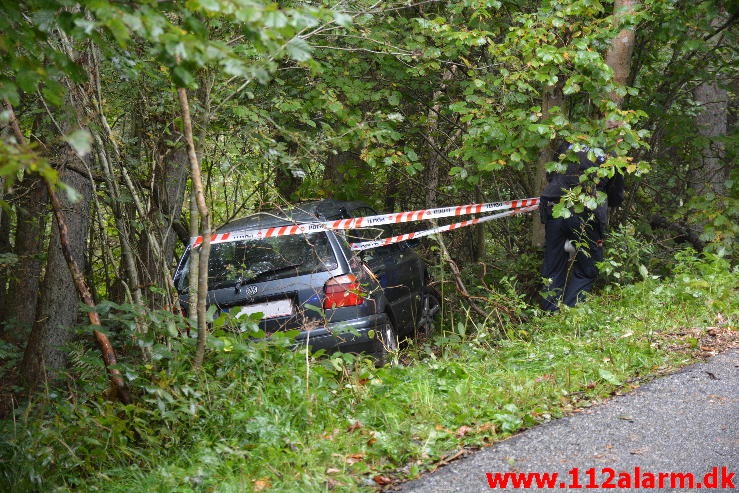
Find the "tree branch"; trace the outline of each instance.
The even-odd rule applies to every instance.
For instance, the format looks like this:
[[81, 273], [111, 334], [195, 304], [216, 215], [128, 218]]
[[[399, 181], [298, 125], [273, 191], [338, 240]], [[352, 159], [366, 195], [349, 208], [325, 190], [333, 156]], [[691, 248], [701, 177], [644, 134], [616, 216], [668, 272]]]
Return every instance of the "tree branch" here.
[[196, 310], [197, 314], [198, 336], [195, 357], [193, 366], [196, 370], [201, 367], [203, 362], [207, 337], [206, 303], [208, 287], [208, 260], [210, 252], [210, 227], [209, 212], [205, 198], [200, 165], [195, 148], [192, 127], [192, 123], [187, 95], [185, 88], [178, 88], [178, 93], [183, 122], [183, 128], [191, 167], [192, 191], [193, 197], [200, 219], [200, 233], [203, 238], [198, 257], [198, 286]]

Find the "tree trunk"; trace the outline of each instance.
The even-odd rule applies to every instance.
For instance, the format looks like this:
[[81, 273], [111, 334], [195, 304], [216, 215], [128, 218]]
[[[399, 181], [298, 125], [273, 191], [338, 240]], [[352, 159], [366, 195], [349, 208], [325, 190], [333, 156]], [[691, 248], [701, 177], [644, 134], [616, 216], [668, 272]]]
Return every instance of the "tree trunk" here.
[[[628, 80], [630, 72], [632, 55], [635, 41], [635, 31], [629, 27], [621, 30], [616, 37], [612, 40], [609, 48], [606, 54], [606, 64], [614, 71], [614, 82], [621, 86], [625, 86]], [[613, 18], [616, 25], [621, 25], [628, 17], [633, 15], [635, 7], [639, 3], [638, 0], [615, 0]], [[611, 100], [615, 102], [619, 108], [623, 101], [623, 96], [614, 92], [610, 96]]]
[[429, 146], [429, 153], [424, 172], [424, 180], [426, 184], [426, 190], [424, 204], [425, 208], [432, 208], [437, 207], [437, 193], [440, 181], [441, 165], [444, 161], [444, 152], [449, 144], [449, 141], [442, 141], [440, 128], [439, 117], [442, 106], [440, 99], [444, 94], [449, 82], [454, 76], [456, 72], [455, 67], [443, 72], [439, 90], [435, 91], [432, 98], [431, 107], [428, 112], [426, 129]]
[[[145, 286], [167, 287], [172, 274], [171, 269], [177, 238], [173, 225], [180, 220], [185, 194], [188, 175], [188, 159], [187, 150], [183, 147], [178, 147], [161, 157], [154, 170], [153, 187], [150, 204], [148, 222], [156, 231], [155, 237], [160, 241], [158, 253], [152, 250], [150, 241], [144, 235], [140, 240], [138, 250], [138, 258], [141, 283]], [[167, 297], [151, 294], [149, 296], [153, 308], [169, 307], [175, 301]]]
[[385, 190], [384, 197], [384, 211], [389, 212], [395, 211], [396, 203], [399, 187], [399, 181], [395, 175], [394, 177], [394, 173], [387, 173]]
[[18, 262], [11, 277], [5, 306], [6, 320], [13, 320], [12, 329], [6, 332], [4, 340], [18, 343], [25, 340], [27, 333], [35, 322], [39, 292], [40, 278], [42, 269], [41, 254], [46, 233], [47, 216], [46, 209], [48, 201], [45, 184], [41, 178], [35, 175], [29, 175], [16, 186], [18, 200], [16, 206], [17, 223], [15, 235], [15, 251], [18, 256]]
[[[193, 247], [190, 251], [189, 265], [188, 290], [188, 317], [197, 327], [197, 316], [199, 276], [199, 265], [200, 249]], [[191, 193], [189, 204], [190, 219], [189, 230], [189, 237], [192, 238], [199, 236], [200, 228], [198, 208], [194, 194]]]
[[[47, 188], [59, 233], [60, 246], [77, 293], [81, 300], [89, 309], [87, 314], [91, 325], [98, 328], [101, 324], [99, 316], [95, 309], [95, 305], [91, 291], [75, 257], [70, 242], [70, 233], [62, 204], [51, 183], [47, 181]], [[111, 397], [115, 396], [126, 405], [131, 402], [130, 395], [119, 369], [115, 367], [117, 363], [115, 354], [107, 336], [98, 329], [94, 329], [92, 332], [99, 349], [110, 380], [112, 393]]]
[[[472, 227], [469, 233], [470, 251], [470, 259], [474, 262], [478, 262], [483, 259], [484, 259], [486, 251], [486, 236], [485, 224], [480, 224]], [[479, 186], [476, 185], [474, 195], [476, 203], [482, 203], [484, 200], [484, 196]]]
[[[10, 207], [5, 208], [0, 208], [0, 320], [7, 320], [10, 312], [6, 312], [6, 301], [9, 294], [8, 285], [13, 279], [11, 265], [2, 258], [3, 255], [12, 253], [10, 240], [11, 232], [11, 216]], [[0, 202], [4, 201], [7, 202], [7, 194], [5, 188], [5, 180], [0, 177]], [[4, 325], [0, 324], [0, 336], [4, 337]]]
[[202, 365], [205, 352], [208, 331], [206, 315], [206, 304], [208, 289], [208, 263], [210, 251], [210, 213], [206, 203], [199, 159], [196, 152], [192, 128], [192, 121], [190, 115], [190, 108], [185, 88], [178, 88], [178, 95], [182, 113], [183, 129], [188, 152], [188, 158], [191, 166], [192, 198], [197, 208], [197, 212], [200, 219], [200, 234], [203, 240], [199, 249], [198, 268], [198, 285], [196, 309], [198, 333], [196, 350], [192, 368], [199, 369]]
[[283, 167], [275, 167], [274, 185], [282, 198], [288, 201], [294, 201], [298, 199], [298, 192], [303, 180], [291, 170]]
[[358, 153], [350, 151], [339, 151], [335, 153], [328, 153], [323, 169], [323, 180], [325, 184], [325, 189], [330, 197], [342, 200], [352, 200], [358, 197], [365, 199], [371, 196], [372, 190], [370, 186], [371, 180], [365, 179], [371, 174], [366, 162], [357, 158]]
[[[6, 309], [9, 284], [12, 280], [12, 271], [14, 270], [11, 263], [0, 257], [0, 321], [8, 320], [8, 313]], [[0, 207], [0, 255], [12, 253], [10, 238], [11, 238], [11, 225], [12, 213], [10, 207]], [[5, 143], [12, 143], [14, 139], [12, 130], [10, 125], [0, 124], [0, 145], [8, 145]], [[9, 201], [9, 192], [6, 177], [0, 177], [0, 204], [7, 204]], [[4, 324], [0, 323], [0, 338], [5, 338], [5, 328]], [[8, 105], [3, 101], [0, 107], [4, 111]]]
[[[50, 153], [56, 163], [60, 181], [66, 187], [61, 199], [55, 190], [56, 183], [49, 177], [43, 175], [56, 223], [49, 245], [44, 279], [37, 312], [39, 316], [35, 322], [20, 367], [20, 376], [30, 393], [35, 391], [41, 383], [54, 379], [67, 364], [67, 346], [74, 338], [73, 326], [77, 321], [79, 312], [77, 300], [81, 299], [89, 309], [88, 316], [90, 324], [97, 327], [101, 326], [91, 291], [83, 275], [86, 246], [89, 234], [90, 206], [94, 191], [91, 173], [91, 158], [68, 145], [61, 145]], [[67, 97], [68, 104], [61, 112], [62, 119], [49, 114], [58, 132], [66, 134], [75, 127], [84, 129], [88, 119], [83, 110], [89, 105], [90, 88], [69, 83]], [[124, 403], [130, 403], [130, 397], [121, 373], [116, 367], [116, 358], [107, 336], [95, 328], [93, 335], [100, 351], [115, 395]], [[93, 66], [93, 50], [88, 50], [78, 56], [68, 38], [59, 31], [59, 42], [69, 56], [83, 66]], [[25, 145], [25, 139], [11, 106], [5, 101], [17, 143]], [[92, 70], [90, 82], [96, 82], [97, 70]], [[82, 170], [75, 169], [76, 164], [82, 164]], [[67, 110], [74, 110], [66, 115], [62, 114]]]
[[[63, 346], [74, 339], [73, 327], [78, 323], [79, 309], [79, 300], [74, 282], [61, 247], [58, 222], [53, 229], [48, 251], [46, 271], [41, 287], [41, 295], [39, 301], [38, 318], [34, 324], [25, 352], [21, 368], [21, 374], [29, 389], [34, 389], [45, 381], [54, 379], [58, 371], [67, 365], [67, 353]], [[83, 266], [85, 261], [84, 255], [89, 229], [89, 207], [92, 189], [88, 178], [75, 171], [64, 169], [61, 173], [61, 180], [78, 193], [78, 200], [72, 203], [64, 192], [59, 198], [66, 217], [71, 250], [78, 265]]]
[[729, 166], [725, 161], [725, 146], [720, 138], [726, 135], [728, 115], [728, 96], [726, 91], [722, 89], [715, 83], [705, 83], [698, 86], [694, 91], [694, 96], [701, 109], [696, 118], [697, 127], [701, 136], [705, 138], [706, 144], [700, 149], [701, 161], [698, 166], [692, 167], [690, 175], [690, 184], [695, 193], [704, 194], [711, 191], [719, 195], [724, 195], [726, 191], [725, 182], [728, 177]]
[[[540, 150], [536, 164], [533, 195], [538, 197], [546, 184], [546, 164], [551, 161], [554, 153], [553, 144], [552, 142]], [[563, 108], [564, 102], [564, 97], [560, 85], [555, 86], [547, 86], [542, 97], [542, 118], [545, 119], [552, 117], [552, 109], [556, 107]], [[540, 249], [544, 247], [544, 226], [538, 218], [536, 214], [532, 222], [532, 244], [535, 248]]]
[[[441, 160], [436, 150], [432, 149], [426, 163], [424, 171], [424, 180], [426, 188], [425, 192], [424, 205], [425, 208], [433, 208], [437, 207], [437, 192], [440, 180], [440, 164]], [[430, 140], [434, 140], [430, 136]]]

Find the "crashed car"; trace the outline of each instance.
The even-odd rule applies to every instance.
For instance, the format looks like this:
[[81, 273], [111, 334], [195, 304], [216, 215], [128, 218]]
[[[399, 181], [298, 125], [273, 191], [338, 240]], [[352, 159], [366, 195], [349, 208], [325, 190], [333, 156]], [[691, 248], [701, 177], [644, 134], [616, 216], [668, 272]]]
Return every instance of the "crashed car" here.
[[[317, 223], [332, 220], [377, 215], [376, 211], [361, 202], [322, 200], [254, 214], [231, 222], [217, 230], [216, 235], [232, 234], [252, 239], [212, 243], [208, 267], [208, 287], [207, 304], [235, 316], [261, 314], [260, 328], [268, 335], [279, 331], [298, 330], [296, 344], [309, 346], [315, 350], [371, 353], [382, 365], [389, 352], [397, 349], [399, 340], [432, 331], [440, 306], [440, 296], [430, 285], [426, 265], [408, 241], [357, 252], [351, 251], [350, 244], [392, 236], [392, 227], [384, 226], [344, 231], [322, 231], [255, 239], [247, 233], [267, 228]], [[190, 251], [189, 247], [181, 259], [174, 279], [183, 311], [188, 311], [188, 282]]]

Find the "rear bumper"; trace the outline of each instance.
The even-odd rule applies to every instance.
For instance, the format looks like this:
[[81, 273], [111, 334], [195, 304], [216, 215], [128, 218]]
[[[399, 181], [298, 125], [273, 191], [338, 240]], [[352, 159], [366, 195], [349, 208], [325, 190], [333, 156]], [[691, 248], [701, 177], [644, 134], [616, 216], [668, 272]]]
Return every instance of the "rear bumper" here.
[[381, 330], [388, 320], [386, 314], [375, 314], [346, 321], [333, 323], [307, 330], [302, 330], [295, 340], [298, 346], [310, 345], [313, 351], [323, 349], [329, 352], [337, 351], [348, 352], [372, 352], [375, 345], [375, 338], [379, 336]]

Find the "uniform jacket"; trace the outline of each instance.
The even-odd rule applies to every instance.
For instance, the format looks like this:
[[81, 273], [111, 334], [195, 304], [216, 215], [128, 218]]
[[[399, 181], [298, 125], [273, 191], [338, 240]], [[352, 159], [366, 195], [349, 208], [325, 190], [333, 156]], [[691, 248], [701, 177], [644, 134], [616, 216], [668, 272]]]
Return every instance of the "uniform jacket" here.
[[[588, 147], [582, 147], [576, 154], [578, 158], [576, 162], [571, 161], [567, 163], [567, 168], [564, 173], [555, 172], [547, 173], [547, 184], [541, 192], [542, 203], [557, 203], [567, 190], [580, 185], [580, 177], [587, 169], [599, 166], [605, 162], [605, 156], [598, 157], [594, 162], [588, 158]], [[607, 196], [607, 203], [599, 204], [594, 212], [601, 224], [607, 224], [607, 217], [608, 207], [616, 207], [622, 204], [624, 199], [624, 177], [619, 171], [611, 178], [600, 178], [595, 185], [595, 190], [605, 192]], [[564, 154], [572, 145], [568, 143], [564, 143], [558, 150], [557, 156]], [[586, 181], [583, 186], [587, 185]]]

